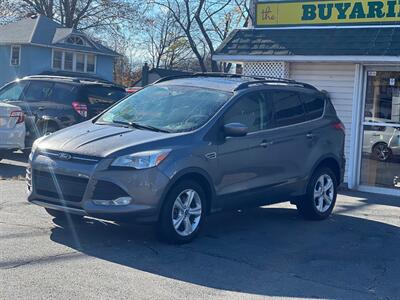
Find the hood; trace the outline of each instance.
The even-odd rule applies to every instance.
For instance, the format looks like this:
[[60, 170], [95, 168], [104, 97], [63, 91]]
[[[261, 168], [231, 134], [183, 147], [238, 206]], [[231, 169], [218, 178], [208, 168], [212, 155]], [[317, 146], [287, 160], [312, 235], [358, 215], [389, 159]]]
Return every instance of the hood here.
[[108, 125], [100, 125], [92, 124], [91, 120], [62, 130], [52, 134], [44, 138], [39, 143], [40, 148], [45, 149], [98, 157], [105, 157], [119, 151], [132, 147], [147, 143], [169, 138], [176, 135], [174, 134], [165, 133]]

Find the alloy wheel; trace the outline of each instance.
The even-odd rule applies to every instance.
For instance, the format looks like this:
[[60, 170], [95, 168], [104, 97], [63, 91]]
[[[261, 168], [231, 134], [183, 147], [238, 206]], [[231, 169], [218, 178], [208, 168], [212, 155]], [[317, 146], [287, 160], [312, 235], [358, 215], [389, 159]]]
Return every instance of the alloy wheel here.
[[194, 232], [199, 226], [202, 213], [202, 207], [201, 200], [199, 194], [195, 190], [191, 189], [187, 189], [182, 191], [175, 200], [172, 209], [172, 220], [173, 226], [175, 230], [179, 235], [184, 237], [188, 236]]
[[390, 150], [388, 146], [386, 144], [380, 143], [374, 147], [374, 153], [375, 157], [376, 157], [381, 161], [385, 161], [389, 158], [390, 154]]
[[315, 185], [314, 190], [314, 203], [317, 210], [321, 213], [325, 213], [331, 206], [334, 199], [335, 189], [334, 183], [332, 179], [329, 174], [324, 174], [319, 177]]

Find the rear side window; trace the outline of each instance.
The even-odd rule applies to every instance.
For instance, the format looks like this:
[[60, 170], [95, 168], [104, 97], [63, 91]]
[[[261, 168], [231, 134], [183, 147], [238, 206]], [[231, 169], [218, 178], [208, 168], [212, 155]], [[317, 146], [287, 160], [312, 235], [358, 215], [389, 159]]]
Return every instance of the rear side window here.
[[0, 101], [8, 100], [9, 101], [16, 101], [20, 100], [21, 97], [25, 87], [27, 84], [26, 80], [21, 82], [17, 82], [10, 84], [6, 86], [2, 89], [0, 91]]
[[305, 118], [304, 113], [304, 108], [302, 103], [300, 100], [298, 93], [290, 91], [271, 91], [268, 96], [272, 99], [274, 111], [274, 127], [279, 127], [291, 125], [298, 123], [304, 122]]
[[126, 96], [126, 92], [122, 89], [113, 87], [99, 86], [87, 86], [84, 88], [86, 96], [90, 104], [105, 104], [109, 105], [121, 99]]
[[58, 103], [69, 104], [75, 101], [79, 100], [77, 94], [77, 88], [75, 85], [59, 83], [55, 83], [50, 95], [49, 94], [49, 99], [53, 101]]
[[324, 111], [325, 104], [325, 100], [321, 95], [315, 94], [301, 94], [301, 97], [304, 103], [305, 108], [306, 112], [306, 121], [316, 119], [321, 117]]
[[40, 101], [46, 101], [51, 93], [53, 84], [54, 83], [42, 81], [31, 81], [26, 92], [25, 91], [24, 100], [27, 101], [33, 102]]

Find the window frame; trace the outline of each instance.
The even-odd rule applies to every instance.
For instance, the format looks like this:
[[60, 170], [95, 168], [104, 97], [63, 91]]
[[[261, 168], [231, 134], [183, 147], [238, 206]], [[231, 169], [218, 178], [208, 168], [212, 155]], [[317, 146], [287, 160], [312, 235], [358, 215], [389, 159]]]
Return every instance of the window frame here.
[[[83, 73], [92, 74], [96, 74], [97, 70], [97, 55], [93, 53], [80, 52], [61, 49], [53, 49], [52, 54], [52, 59], [51, 66], [53, 70], [58, 70], [72, 72], [83, 74]], [[65, 68], [65, 54], [67, 53], [72, 53], [73, 57], [72, 66], [72, 70], [66, 69]], [[77, 59], [77, 55], [84, 55], [84, 71], [77, 71], [76, 69]], [[61, 52], [62, 54], [61, 64], [61, 68], [56, 68], [54, 65], [54, 53], [56, 52]], [[94, 69], [93, 71], [89, 71], [87, 70], [88, 62], [88, 56], [93, 56], [94, 58]]]
[[[15, 67], [17, 67], [21, 65], [21, 45], [11, 45], [10, 50], [10, 66]], [[13, 50], [16, 48], [18, 48], [18, 64], [13, 64]]]

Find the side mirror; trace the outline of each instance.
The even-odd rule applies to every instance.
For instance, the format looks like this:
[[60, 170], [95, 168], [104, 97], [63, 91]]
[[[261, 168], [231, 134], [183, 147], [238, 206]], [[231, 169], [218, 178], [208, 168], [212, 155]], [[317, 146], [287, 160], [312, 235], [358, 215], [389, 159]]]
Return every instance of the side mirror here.
[[224, 132], [226, 137], [241, 137], [247, 135], [248, 131], [248, 127], [241, 123], [228, 123], [230, 124], [225, 124], [223, 128], [224, 128]]

